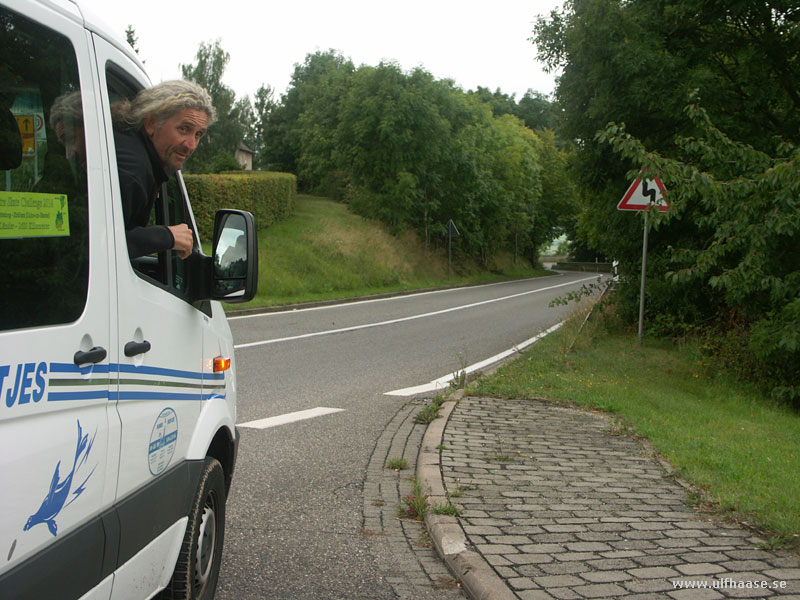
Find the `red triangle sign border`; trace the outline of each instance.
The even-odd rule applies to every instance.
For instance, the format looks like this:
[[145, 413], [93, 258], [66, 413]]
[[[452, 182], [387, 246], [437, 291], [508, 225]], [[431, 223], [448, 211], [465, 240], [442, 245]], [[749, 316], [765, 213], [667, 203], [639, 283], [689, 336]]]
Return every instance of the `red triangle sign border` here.
[[[641, 184], [642, 180], [642, 176], [639, 176], [629, 187], [622, 199], [617, 206], [617, 210], [638, 211], [648, 210], [649, 206], [648, 204], [628, 204]], [[657, 176], [654, 180], [658, 188], [662, 194], [666, 192], [666, 188], [660, 179]], [[665, 203], [666, 204], [659, 204], [658, 209], [661, 212], [666, 212], [669, 205]]]

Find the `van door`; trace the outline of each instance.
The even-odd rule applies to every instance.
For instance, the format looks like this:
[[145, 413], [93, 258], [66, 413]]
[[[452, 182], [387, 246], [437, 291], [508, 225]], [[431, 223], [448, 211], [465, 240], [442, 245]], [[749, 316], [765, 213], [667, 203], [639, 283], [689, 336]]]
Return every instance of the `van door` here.
[[[103, 103], [113, 194], [111, 205], [114, 215], [114, 239], [118, 294], [119, 386], [117, 409], [122, 426], [117, 495], [121, 525], [120, 562], [124, 564], [159, 536], [157, 543], [116, 575], [114, 593], [136, 586], [145, 596], [159, 585], [167, 582], [177, 559], [191, 500], [197, 484], [193, 469], [198, 467], [187, 462], [188, 449], [200, 414], [204, 383], [203, 336], [209, 321], [208, 315], [188, 301], [189, 282], [184, 263], [174, 252], [168, 251], [131, 260], [127, 249], [113, 133], [112, 103], [134, 96], [143, 85], [136, 65], [102, 38], [93, 36], [104, 98]], [[152, 214], [154, 224], [172, 225], [184, 222], [196, 229], [185, 198], [173, 176], [173, 181], [161, 191]], [[199, 308], [210, 310], [208, 302]]]
[[0, 258], [0, 475], [3, 485], [0, 501], [0, 595], [12, 598], [77, 598], [104, 581], [108, 589], [116, 560], [115, 519], [107, 510], [114, 501], [120, 422], [109, 399], [117, 342], [110, 324], [116, 321], [113, 264], [109, 259], [108, 181], [101, 176], [104, 168], [95, 93], [91, 87], [93, 67], [84, 29], [78, 22], [38, 4], [25, 3], [24, 10], [12, 1], [0, 6], [3, 42], [0, 46]]

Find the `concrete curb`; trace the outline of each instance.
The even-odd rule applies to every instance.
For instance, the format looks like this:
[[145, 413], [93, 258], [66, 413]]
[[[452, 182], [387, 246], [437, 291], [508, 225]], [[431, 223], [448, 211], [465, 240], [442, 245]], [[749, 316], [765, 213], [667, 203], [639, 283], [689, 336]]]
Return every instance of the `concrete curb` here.
[[[517, 596], [498, 575], [479, 553], [468, 549], [466, 536], [456, 517], [434, 514], [427, 512], [425, 516], [425, 525], [439, 555], [470, 597], [474, 600], [517, 600]], [[417, 476], [429, 496], [429, 505], [446, 504], [447, 498], [442, 478], [438, 446], [442, 444], [444, 431], [451, 413], [456, 405], [455, 401], [448, 401], [442, 404], [439, 417], [430, 423], [423, 438], [417, 463]], [[463, 395], [463, 390], [459, 390], [454, 396], [454, 400], [459, 400]]]

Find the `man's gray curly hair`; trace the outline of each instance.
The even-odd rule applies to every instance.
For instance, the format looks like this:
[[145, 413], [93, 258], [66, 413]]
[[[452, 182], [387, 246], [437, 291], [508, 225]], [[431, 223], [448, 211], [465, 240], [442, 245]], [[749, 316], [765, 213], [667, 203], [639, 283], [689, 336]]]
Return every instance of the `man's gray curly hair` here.
[[196, 83], [184, 80], [173, 80], [160, 83], [150, 88], [141, 90], [132, 101], [124, 100], [114, 103], [111, 110], [116, 124], [124, 129], [136, 129], [142, 127], [145, 117], [150, 114], [154, 115], [158, 124], [162, 124], [171, 117], [186, 109], [192, 109], [204, 112], [208, 115], [208, 125], [214, 122], [216, 115], [211, 98], [207, 91]]
[[50, 125], [55, 128], [56, 124], [60, 122], [68, 121], [78, 125], [83, 124], [82, 100], [80, 91], [72, 91], [64, 94], [56, 98], [53, 103], [50, 110]]

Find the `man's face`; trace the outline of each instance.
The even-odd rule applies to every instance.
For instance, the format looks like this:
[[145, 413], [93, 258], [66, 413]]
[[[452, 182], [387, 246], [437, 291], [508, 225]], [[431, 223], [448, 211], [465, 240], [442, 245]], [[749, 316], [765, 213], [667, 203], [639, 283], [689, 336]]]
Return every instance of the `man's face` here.
[[192, 109], [186, 109], [171, 117], [159, 126], [154, 115], [145, 116], [144, 127], [146, 133], [151, 140], [165, 168], [178, 171], [196, 148], [201, 138], [206, 132], [208, 121], [208, 115], [203, 111]]
[[65, 147], [65, 155], [68, 160], [75, 160], [79, 162], [82, 167], [86, 166], [85, 140], [82, 124], [65, 126], [64, 121], [58, 121], [54, 127], [57, 138]]

